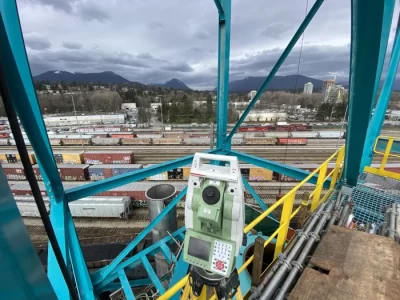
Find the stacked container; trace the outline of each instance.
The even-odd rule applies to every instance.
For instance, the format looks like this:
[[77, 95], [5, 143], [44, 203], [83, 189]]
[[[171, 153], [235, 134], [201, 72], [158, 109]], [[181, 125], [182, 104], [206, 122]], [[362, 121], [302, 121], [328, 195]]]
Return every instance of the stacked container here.
[[110, 152], [101, 152], [87, 151], [89, 152], [84, 152], [83, 155], [84, 163], [91, 164], [130, 164], [134, 163], [134, 154], [132, 151]]

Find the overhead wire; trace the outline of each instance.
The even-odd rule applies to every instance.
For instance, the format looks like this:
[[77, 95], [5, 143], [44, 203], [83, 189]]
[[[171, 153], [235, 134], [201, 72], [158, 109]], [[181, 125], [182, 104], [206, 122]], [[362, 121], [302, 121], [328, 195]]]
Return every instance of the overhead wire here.
[[[292, 110], [295, 104], [298, 80], [300, 70], [302, 54], [304, 41], [305, 32], [303, 32], [300, 45], [300, 51], [298, 61], [297, 71], [296, 75], [294, 93], [292, 104]], [[283, 163], [285, 164], [286, 162], [287, 155], [289, 143], [290, 127], [288, 127], [287, 136], [287, 140], [285, 150]], [[282, 176], [281, 176], [280, 180], [279, 193], [279, 197], [281, 194], [282, 180]], [[305, 16], [307, 16], [308, 8], [308, 0], [306, 0]]]

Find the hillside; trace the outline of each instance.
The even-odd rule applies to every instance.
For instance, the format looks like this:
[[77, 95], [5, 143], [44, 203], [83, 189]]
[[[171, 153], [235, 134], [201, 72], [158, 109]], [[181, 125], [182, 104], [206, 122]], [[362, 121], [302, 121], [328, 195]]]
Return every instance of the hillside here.
[[68, 83], [69, 82], [73, 82], [90, 83], [88, 82], [97, 83], [114, 83], [118, 84], [125, 83], [129, 83], [130, 81], [123, 77], [110, 71], [101, 72], [97, 73], [78, 73], [63, 71], [54, 70], [52, 71], [48, 71], [39, 75], [32, 77], [36, 81], [48, 81], [51, 83], [59, 82], [63, 81]]
[[151, 85], [160, 87], [164, 87], [169, 88], [183, 90], [191, 90], [185, 83], [178, 79], [174, 78], [170, 80], [163, 84], [151, 84]]
[[[240, 80], [230, 81], [229, 88], [230, 92], [246, 93], [252, 90], [258, 90], [261, 85], [264, 81], [266, 77], [247, 77]], [[267, 90], [293, 90], [296, 85], [296, 75], [289, 75], [287, 76], [275, 76], [270, 83]], [[323, 81], [309, 77], [301, 75], [299, 75], [297, 81], [297, 89], [302, 89], [305, 83], [311, 82], [314, 86], [314, 90], [318, 90], [322, 89]]]

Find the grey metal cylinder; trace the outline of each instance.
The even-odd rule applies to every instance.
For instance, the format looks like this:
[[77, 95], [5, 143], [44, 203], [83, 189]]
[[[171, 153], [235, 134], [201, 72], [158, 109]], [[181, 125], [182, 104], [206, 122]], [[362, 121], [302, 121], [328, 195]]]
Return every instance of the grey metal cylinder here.
[[[151, 187], [146, 193], [146, 197], [148, 201], [148, 205], [150, 221], [151, 222], [155, 219], [172, 200], [175, 196], [176, 192], [176, 188], [172, 185], [168, 184], [161, 184]], [[177, 230], [177, 226], [176, 207], [173, 207], [169, 213], [163, 218], [159, 221], [152, 231], [152, 235], [153, 243], [155, 243], [168, 235], [168, 232], [171, 233]]]

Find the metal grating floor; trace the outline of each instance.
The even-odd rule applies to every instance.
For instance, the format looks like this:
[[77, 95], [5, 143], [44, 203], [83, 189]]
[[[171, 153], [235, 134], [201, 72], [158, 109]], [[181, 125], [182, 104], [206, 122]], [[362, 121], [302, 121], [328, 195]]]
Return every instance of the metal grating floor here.
[[378, 224], [384, 221], [384, 214], [385, 208], [393, 203], [400, 203], [400, 181], [395, 180], [388, 178], [365, 173], [360, 175], [360, 177], [357, 186], [353, 189], [351, 198], [354, 203], [354, 209], [355, 219], [360, 223], [374, 223]]

